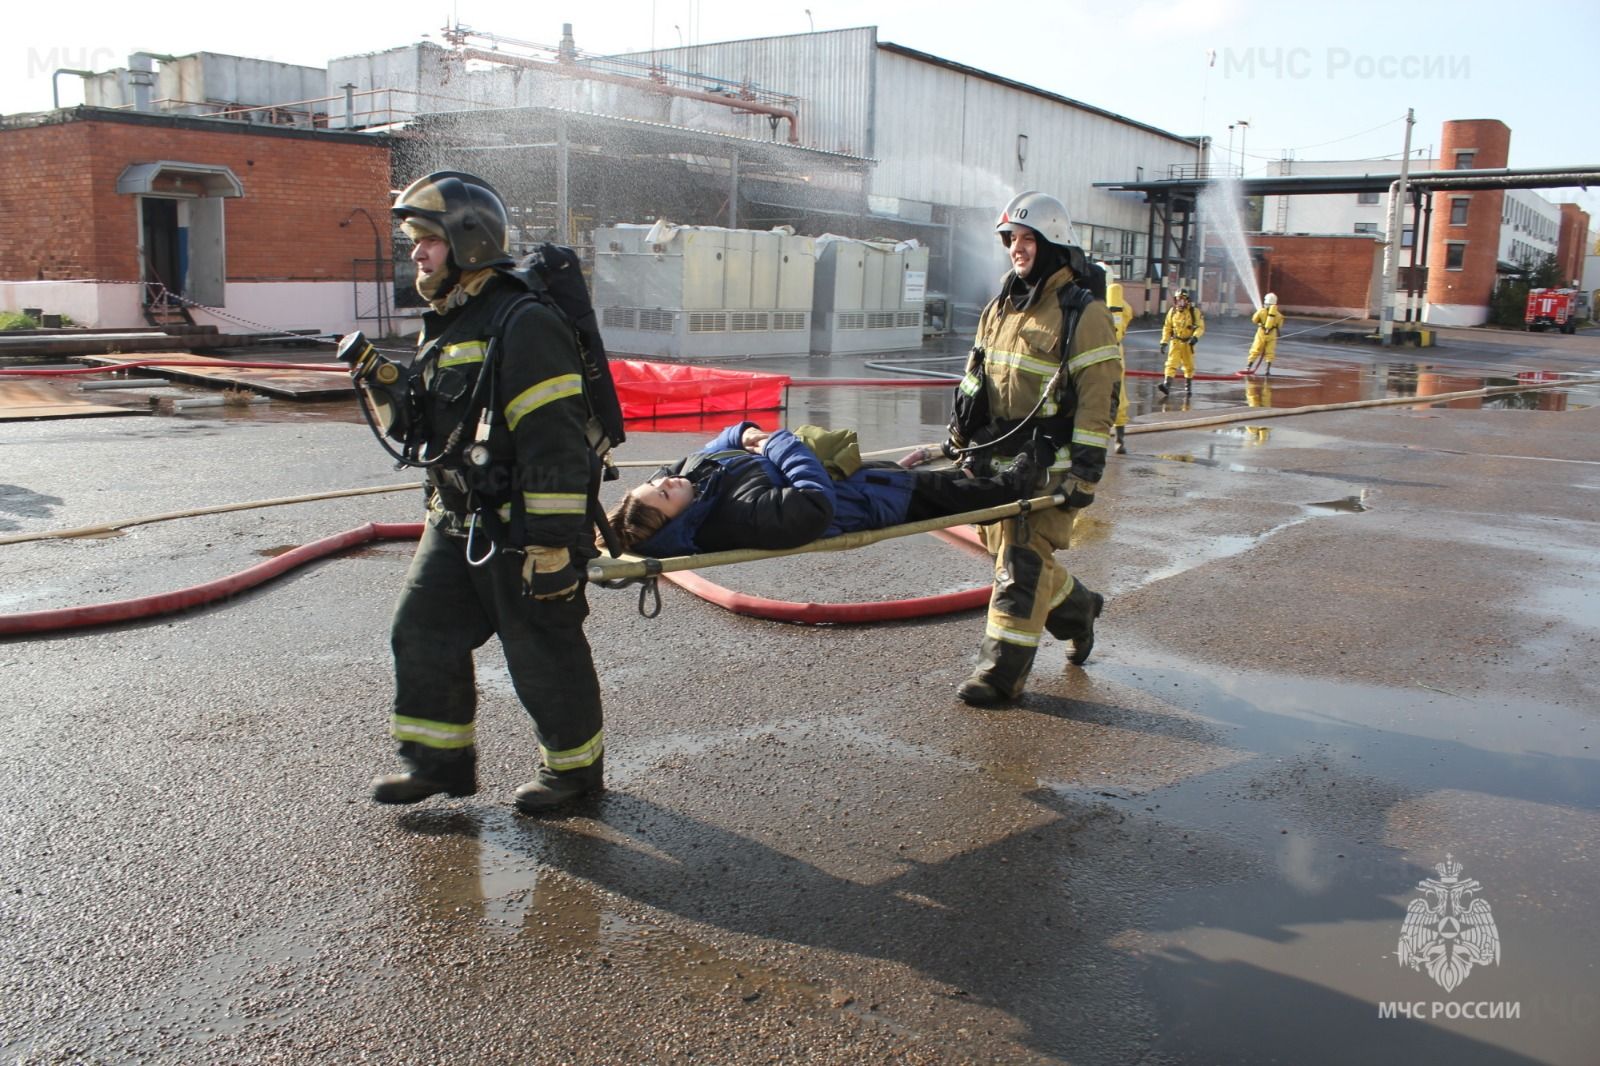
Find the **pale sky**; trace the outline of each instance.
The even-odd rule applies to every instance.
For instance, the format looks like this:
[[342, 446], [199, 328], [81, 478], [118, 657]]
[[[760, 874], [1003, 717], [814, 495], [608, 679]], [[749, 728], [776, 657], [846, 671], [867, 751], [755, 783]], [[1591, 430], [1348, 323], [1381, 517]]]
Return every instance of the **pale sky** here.
[[[133, 50], [181, 55], [202, 50], [320, 67], [333, 57], [413, 43], [454, 20], [477, 30], [554, 45], [569, 21], [580, 49], [598, 54], [876, 24], [880, 39], [1050, 90], [1176, 133], [1212, 135], [1220, 162], [1232, 140], [1235, 160], [1253, 175], [1287, 152], [1300, 159], [1399, 158], [1408, 106], [1416, 111], [1413, 148], [1436, 146], [1444, 119], [1498, 118], [1512, 128], [1511, 166], [1600, 165], [1593, 118], [1600, 4], [1516, 5], [1467, 0], [1407, 3], [1364, 0], [1295, 5], [1248, 0], [1135, 0], [1090, 4], [1065, 0], [1018, 0], [992, 5], [905, 0], [764, 0], [604, 0], [555, 4], [538, 0], [397, 0], [349, 6], [303, 0], [205, 5], [184, 20], [183, 8], [91, 1], [12, 5], [0, 45], [0, 113], [49, 109], [54, 68], [104, 69], [123, 66]], [[1546, 190], [1547, 199], [1580, 201], [1600, 221], [1600, 191]], [[63, 75], [59, 83], [64, 106], [81, 102], [79, 79]]]

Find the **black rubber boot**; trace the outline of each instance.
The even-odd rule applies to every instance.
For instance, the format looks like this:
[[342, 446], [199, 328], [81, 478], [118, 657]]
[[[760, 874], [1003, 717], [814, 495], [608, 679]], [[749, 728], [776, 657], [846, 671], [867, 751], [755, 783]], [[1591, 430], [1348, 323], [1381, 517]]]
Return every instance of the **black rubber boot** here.
[[603, 767], [604, 759], [603, 755], [590, 766], [562, 772], [557, 772], [542, 766], [537, 777], [515, 790], [514, 801], [517, 809], [526, 814], [540, 814], [603, 791]]
[[1046, 628], [1056, 639], [1073, 644], [1068, 660], [1075, 665], [1083, 665], [1090, 657], [1095, 641], [1094, 629], [1096, 620], [1103, 611], [1105, 597], [1091, 590], [1079, 579], [1068, 597], [1046, 617]]
[[1185, 384], [1186, 394], [1192, 394], [1192, 378], [1185, 378]]
[[1116, 445], [1114, 450], [1116, 454], [1126, 454], [1125, 437], [1125, 426], [1115, 426]]
[[371, 794], [373, 801], [384, 804], [413, 804], [439, 794], [446, 794], [452, 797], [464, 797], [476, 794], [475, 749], [470, 747], [446, 752], [432, 750], [410, 742], [401, 743], [400, 755], [408, 768], [405, 772], [377, 777], [372, 781]]
[[1162, 394], [1165, 395], [1169, 394], [1169, 388], [1168, 379], [1165, 377], [1159, 382], [1157, 387]]
[[1036, 650], [998, 641], [986, 636], [980, 647], [979, 661], [972, 675], [958, 686], [957, 695], [963, 702], [975, 706], [989, 706], [1011, 702], [1021, 696]]

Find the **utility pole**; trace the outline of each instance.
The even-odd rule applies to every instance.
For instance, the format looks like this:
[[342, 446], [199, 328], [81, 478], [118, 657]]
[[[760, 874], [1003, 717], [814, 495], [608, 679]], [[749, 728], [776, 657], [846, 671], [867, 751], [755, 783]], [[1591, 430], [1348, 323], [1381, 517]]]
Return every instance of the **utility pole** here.
[[1408, 180], [1411, 138], [1414, 121], [1414, 110], [1408, 107], [1403, 152], [1399, 179], [1391, 185], [1381, 300], [1380, 341], [1381, 346], [1392, 346], [1403, 221], [1403, 210]]

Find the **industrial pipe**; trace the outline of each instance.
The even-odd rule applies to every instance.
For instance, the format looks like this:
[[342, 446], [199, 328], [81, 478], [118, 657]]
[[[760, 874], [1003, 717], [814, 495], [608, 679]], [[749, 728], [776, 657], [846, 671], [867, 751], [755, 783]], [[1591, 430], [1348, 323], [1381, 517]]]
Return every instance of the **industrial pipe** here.
[[527, 57], [474, 48], [463, 48], [456, 51], [463, 58], [518, 66], [560, 75], [624, 86], [650, 92], [713, 103], [741, 111], [764, 114], [788, 120], [790, 129], [788, 143], [799, 145], [798, 118], [795, 111], [740, 98], [707, 93], [666, 85], [646, 79], [602, 72], [571, 63], [552, 63]]
[[161, 359], [160, 358], [136, 360], [115, 364], [67, 369], [0, 369], [0, 376], [43, 377], [71, 377], [105, 373], [146, 366], [168, 366], [192, 369], [229, 368], [349, 373], [349, 368], [342, 364], [314, 364], [259, 362], [232, 360]]

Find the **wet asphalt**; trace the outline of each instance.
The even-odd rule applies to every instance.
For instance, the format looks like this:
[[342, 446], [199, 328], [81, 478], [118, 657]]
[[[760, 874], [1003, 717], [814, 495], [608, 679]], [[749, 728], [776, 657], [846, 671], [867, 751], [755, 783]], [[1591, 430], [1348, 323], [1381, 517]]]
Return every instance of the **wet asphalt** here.
[[[1433, 406], [1390, 407], [1131, 435], [1062, 560], [1108, 600], [1092, 660], [1080, 669], [1048, 638], [1022, 701], [977, 711], [954, 700], [982, 635], [982, 612], [877, 626], [803, 627], [736, 616], [666, 586], [660, 618], [640, 618], [634, 591], [591, 590], [589, 631], [606, 701], [608, 793], [560, 817], [515, 815], [509, 794], [534, 772], [535, 742], [494, 645], [480, 653], [480, 794], [393, 810], [366, 800], [367, 779], [391, 768], [387, 622], [411, 549], [393, 540], [318, 562], [217, 606], [141, 623], [0, 641], [0, 1058], [7, 1062], [912, 1063], [1595, 1063], [1600, 1036], [1596, 933], [1600, 614], [1600, 385]], [[0, 536], [331, 489], [404, 484], [345, 405], [273, 403], [229, 412], [0, 424]], [[231, 574], [297, 545], [371, 522], [417, 521], [421, 493], [408, 491], [142, 525], [105, 537], [0, 545], [0, 612], [32, 611], [156, 594]], [[1331, 341], [1328, 328], [1291, 321], [1265, 403], [1280, 408], [1600, 372], [1600, 338], [1450, 331], [1439, 348], [1381, 350]], [[706, 572], [739, 591], [816, 602], [900, 598], [985, 585], [987, 559], [929, 536], [864, 549]], [[1500, 951], [1450, 988], [1397, 958], [1407, 905], [1448, 860], [1490, 906]], [[945, 388], [799, 388], [761, 423], [856, 425], [868, 450], [938, 440], [950, 403]], [[1136, 375], [1128, 379], [1138, 426], [1244, 409], [1265, 399], [1238, 381], [1205, 382], [1165, 400]], [[621, 459], [665, 459], [689, 451], [721, 422], [635, 426]], [[1224, 374], [1243, 366], [1246, 329], [1223, 319], [1200, 346], [1199, 370]], [[856, 357], [750, 362], [801, 377], [876, 375]], [[1129, 367], [1156, 367], [1153, 335], [1132, 334]], [[961, 354], [955, 337], [909, 357]]]

